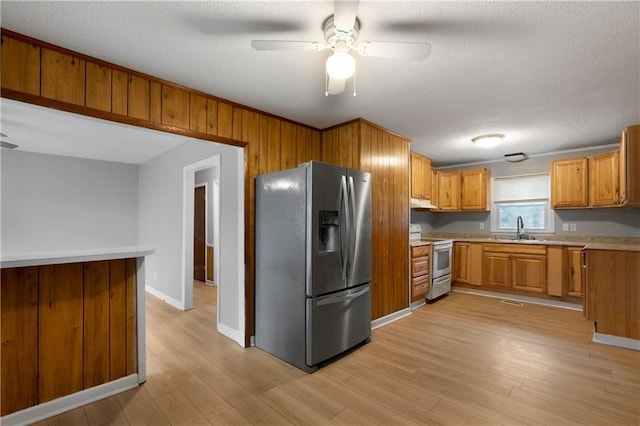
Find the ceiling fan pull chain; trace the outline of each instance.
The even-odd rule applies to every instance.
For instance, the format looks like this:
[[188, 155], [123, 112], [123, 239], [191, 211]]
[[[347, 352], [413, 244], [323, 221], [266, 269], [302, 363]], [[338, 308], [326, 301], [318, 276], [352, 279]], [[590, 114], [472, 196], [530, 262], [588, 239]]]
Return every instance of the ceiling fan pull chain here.
[[328, 97], [328, 83], [329, 77], [327, 72], [325, 68], [325, 96]]
[[353, 79], [353, 97], [356, 97], [356, 70], [354, 70]]

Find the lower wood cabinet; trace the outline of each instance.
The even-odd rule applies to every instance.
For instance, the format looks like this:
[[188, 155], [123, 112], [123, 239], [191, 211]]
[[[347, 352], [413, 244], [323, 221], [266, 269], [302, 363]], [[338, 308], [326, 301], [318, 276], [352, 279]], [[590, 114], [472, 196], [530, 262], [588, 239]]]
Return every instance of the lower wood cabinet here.
[[640, 285], [640, 251], [605, 250], [585, 249], [586, 281], [585, 285], [586, 291], [585, 312], [586, 318], [595, 322], [595, 332], [604, 334], [640, 340]]
[[488, 286], [496, 287], [511, 288], [512, 277], [511, 270], [511, 254], [506, 253], [483, 252], [483, 285]]
[[453, 249], [453, 281], [459, 283], [469, 284], [477, 286], [482, 286], [482, 243], [459, 242], [455, 242]]
[[0, 404], [2, 416], [137, 372], [136, 258], [116, 260], [2, 269], [0, 310], [2, 339], [2, 351], [0, 377], [1, 391]]
[[512, 257], [512, 288], [521, 290], [532, 291], [541, 293], [546, 291], [546, 255], [532, 255], [514, 254]]
[[413, 301], [419, 301], [429, 291], [431, 278], [430, 271], [430, 256], [431, 246], [429, 245], [424, 246], [412, 247], [411, 251], [412, 257], [411, 299]]
[[579, 297], [583, 297], [585, 284], [585, 275], [583, 272], [583, 247], [567, 247], [567, 260], [568, 264], [567, 271], [567, 295]]
[[505, 288], [529, 291], [540, 293], [546, 292], [547, 276], [546, 264], [547, 260], [545, 245], [505, 244], [491, 244], [483, 244], [483, 286]]

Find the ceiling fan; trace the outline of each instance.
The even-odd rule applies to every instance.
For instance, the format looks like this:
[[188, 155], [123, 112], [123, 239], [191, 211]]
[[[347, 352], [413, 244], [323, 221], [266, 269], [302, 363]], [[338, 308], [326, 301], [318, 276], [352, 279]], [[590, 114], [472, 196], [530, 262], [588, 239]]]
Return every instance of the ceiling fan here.
[[356, 96], [355, 85], [355, 76], [356, 60], [349, 52], [353, 51], [363, 56], [419, 61], [426, 59], [431, 51], [431, 44], [422, 42], [364, 41], [358, 43], [360, 24], [357, 14], [359, 2], [335, 0], [334, 5], [334, 14], [328, 17], [323, 24], [325, 42], [274, 40], [252, 40], [251, 45], [254, 49], [271, 51], [284, 50], [304, 50], [319, 51], [331, 49], [332, 53], [326, 61], [325, 76], [325, 95], [334, 95], [344, 92], [347, 78], [354, 77], [354, 89], [353, 96]]

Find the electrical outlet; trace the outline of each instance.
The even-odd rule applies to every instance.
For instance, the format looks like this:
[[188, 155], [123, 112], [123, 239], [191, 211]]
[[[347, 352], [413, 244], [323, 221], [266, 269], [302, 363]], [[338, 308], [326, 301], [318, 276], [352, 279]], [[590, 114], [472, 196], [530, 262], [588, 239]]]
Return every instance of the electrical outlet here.
[[577, 231], [577, 225], [575, 223], [571, 223], [573, 224], [570, 224], [570, 231], [574, 232]]
[[562, 226], [562, 230], [565, 231], [569, 231], [569, 224], [567, 223], [563, 223]]
[[479, 229], [482, 230], [484, 230], [485, 226], [485, 224], [481, 222], [479, 225]]
[[156, 281], [157, 275], [157, 274], [155, 271], [153, 274], [153, 280]]

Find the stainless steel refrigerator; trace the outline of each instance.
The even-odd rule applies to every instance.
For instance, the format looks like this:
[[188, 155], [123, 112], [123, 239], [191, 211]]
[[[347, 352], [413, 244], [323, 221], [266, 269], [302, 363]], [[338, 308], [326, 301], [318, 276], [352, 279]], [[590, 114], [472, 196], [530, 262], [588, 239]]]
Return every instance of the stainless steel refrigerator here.
[[256, 258], [255, 295], [256, 307], [255, 342], [256, 346], [295, 366], [308, 372], [316, 371], [318, 364], [370, 339], [371, 330], [371, 177], [368, 173], [312, 161], [293, 169], [261, 175], [256, 178]]

